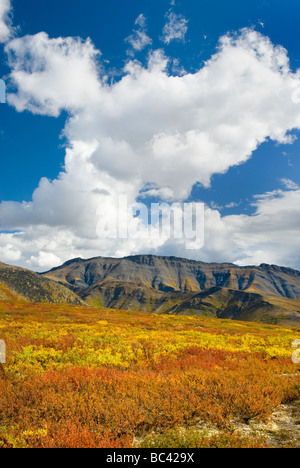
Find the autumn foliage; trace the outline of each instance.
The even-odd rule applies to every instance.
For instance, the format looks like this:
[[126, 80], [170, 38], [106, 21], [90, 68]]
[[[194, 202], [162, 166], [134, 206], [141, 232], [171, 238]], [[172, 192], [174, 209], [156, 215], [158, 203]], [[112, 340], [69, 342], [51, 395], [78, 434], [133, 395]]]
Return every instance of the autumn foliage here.
[[[297, 367], [291, 360], [291, 344], [299, 335], [299, 331], [264, 325], [190, 317], [163, 316], [71, 306], [0, 303], [0, 338], [5, 340], [7, 345], [7, 362], [0, 373], [0, 447], [91, 447], [115, 448], [144, 446], [191, 447], [265, 447], [263, 439], [243, 437], [233, 431], [232, 421], [239, 419], [246, 423], [254, 418], [265, 421], [280, 404], [299, 398], [300, 380]], [[209, 434], [200, 436], [195, 428], [207, 423], [222, 430], [222, 435]]]

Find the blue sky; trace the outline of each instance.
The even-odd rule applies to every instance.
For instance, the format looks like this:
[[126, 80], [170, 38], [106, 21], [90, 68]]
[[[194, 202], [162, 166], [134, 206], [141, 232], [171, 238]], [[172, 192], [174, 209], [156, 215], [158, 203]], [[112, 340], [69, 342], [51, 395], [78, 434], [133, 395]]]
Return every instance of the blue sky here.
[[[72, 147], [77, 130], [82, 141], [98, 139], [97, 133], [88, 136], [85, 127], [88, 118], [99, 117], [99, 125], [105, 125], [105, 116], [91, 108], [65, 103], [63, 96], [55, 97], [55, 102], [49, 107], [48, 100], [54, 99], [52, 90], [48, 97], [44, 92], [49, 82], [41, 75], [34, 82], [33, 62], [38, 68], [45, 65], [37, 64], [36, 47], [46, 47], [51, 69], [55, 60], [53, 38], [90, 38], [94, 48], [102, 52], [92, 59], [100, 77], [105, 75], [106, 84], [112, 90], [115, 83], [123, 81], [126, 63], [138, 61], [141, 67], [147, 69], [150, 55], [159, 49], [169, 61], [165, 73], [168, 77], [189, 75], [195, 76], [218, 51], [219, 39], [228, 33], [240, 37], [243, 28], [257, 32], [256, 45], [247, 38], [248, 43], [234, 42], [232, 50], [255, 48], [259, 43], [271, 48], [274, 55], [280, 56], [278, 46], [283, 46], [289, 59], [289, 73], [294, 82], [291, 86], [297, 88], [297, 70], [300, 66], [299, 29], [300, 7], [299, 1], [202, 1], [188, 0], [172, 2], [163, 0], [116, 1], [106, 2], [91, 0], [53, 0], [49, 3], [33, 0], [12, 0], [9, 17], [3, 19], [11, 31], [0, 45], [0, 73], [6, 81], [10, 97], [7, 105], [0, 105], [0, 145], [1, 163], [0, 184], [0, 222], [2, 226], [2, 243], [0, 233], [0, 253], [5, 261], [39, 269], [50, 267], [73, 256], [129, 254], [147, 250], [159, 254], [170, 253], [212, 261], [231, 261], [242, 263], [276, 262], [300, 268], [294, 223], [282, 234], [280, 224], [273, 240], [268, 227], [267, 215], [280, 218], [272, 204], [279, 198], [282, 205], [289, 196], [296, 205], [300, 180], [300, 132], [295, 102], [283, 109], [274, 105], [261, 120], [268, 119], [286, 136], [273, 137], [268, 130], [260, 136], [252, 135], [257, 141], [257, 149], [252, 149], [246, 158], [235, 144], [227, 150], [226, 138], [222, 137], [224, 150], [236, 153], [228, 164], [210, 167], [209, 154], [203, 156], [204, 174], [199, 164], [199, 177], [186, 174], [186, 181], [179, 187], [170, 171], [170, 184], [166, 176], [146, 180], [147, 169], [141, 168], [143, 182], [153, 182], [158, 190], [163, 189], [173, 190], [174, 200], [205, 202], [210, 210], [208, 214], [207, 247], [200, 252], [185, 252], [179, 245], [139, 246], [130, 243], [126, 246], [101, 244], [91, 233], [94, 228], [85, 229], [73, 220], [64, 224], [62, 215], [46, 196], [51, 189], [40, 189], [34, 204], [31, 197], [43, 178], [48, 179], [52, 191], [63, 178], [60, 174], [66, 173], [69, 177], [73, 169], [65, 168], [66, 150]], [[100, 183], [109, 175], [112, 187], [115, 183], [135, 185], [135, 162], [131, 168], [130, 178], [122, 166], [122, 177], [117, 170], [123, 157], [119, 152], [112, 164], [101, 154], [95, 166], [98, 171], [104, 157], [106, 165], [98, 175]], [[247, 91], [248, 82], [259, 69], [251, 61], [251, 51], [248, 62], [241, 76], [231, 75]], [[62, 205], [73, 196], [72, 182], [78, 190], [78, 181], [72, 178], [65, 183], [60, 202]], [[178, 27], [178, 36], [167, 38], [163, 31], [172, 16]], [[44, 91], [33, 91], [31, 97], [20, 79], [20, 72]], [[239, 109], [238, 100], [233, 103], [232, 114], [240, 112], [235, 125], [247, 120], [248, 108]], [[127, 142], [125, 131], [116, 136], [115, 129], [107, 130], [105, 137]], [[258, 227], [246, 239], [246, 226], [256, 226], [257, 216], [261, 216], [261, 233], [257, 235]], [[224, 236], [232, 236], [233, 229], [238, 229], [236, 244], [224, 247]], [[214, 216], [221, 217], [221, 224], [217, 230], [221, 236], [219, 242], [212, 227]], [[178, 126], [186, 139], [186, 130], [195, 131], [184, 120], [184, 114]], [[132, 46], [138, 31], [142, 34], [145, 46]], [[289, 205], [289, 219], [298, 218], [297, 207]], [[42, 209], [49, 213], [49, 227], [47, 236], [47, 221], [38, 215]], [[162, 133], [177, 131], [177, 126], [171, 129], [162, 121]], [[209, 117], [208, 134], [218, 118], [214, 115]], [[220, 110], [222, 114], [222, 98], [229, 107], [231, 96], [221, 95]], [[128, 87], [120, 99], [129, 99], [132, 88]], [[210, 115], [212, 103], [207, 102], [202, 110]], [[137, 199], [141, 186], [137, 184], [132, 198]], [[263, 101], [266, 96], [253, 93], [253, 99]], [[42, 44], [38, 35], [43, 31], [48, 35]], [[294, 249], [281, 246], [285, 237]], [[222, 65], [232, 56], [224, 52]], [[256, 119], [260, 122], [259, 105], [257, 101]], [[61, 84], [61, 79], [56, 72], [52, 76]], [[71, 46], [66, 46], [68, 57], [72, 54]], [[169, 152], [175, 143], [168, 140], [163, 145], [171, 144]], [[152, 135], [155, 139], [160, 129], [156, 128]], [[24, 36], [34, 38], [25, 44]], [[87, 199], [85, 203], [93, 205], [95, 200]], [[84, 123], [69, 122], [75, 118]], [[127, 141], [131, 143], [131, 128]], [[160, 170], [166, 172], [169, 163]], [[26, 220], [25, 211], [32, 214]], [[153, 80], [161, 78], [153, 73]], [[145, 98], [145, 106], [152, 104]], [[133, 163], [128, 155], [128, 166]], [[178, 162], [178, 173], [183, 170]], [[118, 119], [110, 125], [120, 124]], [[292, 112], [296, 117], [290, 122]], [[293, 136], [294, 142], [285, 138]], [[274, 92], [274, 101], [279, 98]], [[243, 131], [247, 134], [246, 122]], [[183, 157], [189, 157], [189, 151]]]
[[[77, 1], [67, 0], [53, 0], [50, 7], [36, 0], [14, 0], [14, 23], [20, 25], [22, 35], [47, 31], [50, 37], [69, 36], [91, 37], [96, 46], [100, 49], [105, 59], [110, 61], [112, 67], [121, 70], [127, 58], [126, 51], [128, 47], [124, 39], [131, 34], [134, 22], [140, 12], [144, 13], [148, 20], [149, 36], [153, 39], [154, 47], [162, 47], [160, 38], [165, 20], [164, 15], [170, 7], [169, 1], [156, 0], [103, 2], [94, 0]], [[229, 31], [236, 31], [244, 27], [254, 26], [268, 36], [274, 44], [281, 44], [288, 50], [292, 66], [298, 69], [300, 61], [299, 32], [300, 4], [296, 0], [285, 2], [278, 0], [265, 2], [257, 1], [204, 1], [186, 0], [182, 2], [177, 2], [176, 11], [189, 19], [189, 29], [185, 42], [175, 42], [169, 46], [168, 53], [179, 58], [186, 70], [197, 70], [203, 61], [211, 57], [217, 45], [219, 37]], [[63, 140], [59, 137], [64, 124], [65, 114], [58, 119], [34, 116], [26, 112], [21, 114], [10, 108], [1, 106], [1, 150], [2, 170], [0, 174], [0, 196], [2, 200], [29, 201], [41, 177], [55, 178], [64, 162]], [[300, 170], [299, 145], [286, 148], [269, 143], [260, 148], [251, 160], [243, 166], [230, 170], [226, 175], [214, 177], [211, 190], [195, 190], [193, 194], [207, 202], [213, 201], [219, 205], [228, 204], [233, 201], [238, 202], [254, 194], [270, 191], [280, 186], [279, 180], [283, 177], [292, 178], [300, 185]], [[2, 53], [2, 59], [0, 75], [6, 75], [5, 58]], [[288, 152], [289, 158], [283, 156], [283, 152]], [[243, 204], [235, 212], [242, 210]]]

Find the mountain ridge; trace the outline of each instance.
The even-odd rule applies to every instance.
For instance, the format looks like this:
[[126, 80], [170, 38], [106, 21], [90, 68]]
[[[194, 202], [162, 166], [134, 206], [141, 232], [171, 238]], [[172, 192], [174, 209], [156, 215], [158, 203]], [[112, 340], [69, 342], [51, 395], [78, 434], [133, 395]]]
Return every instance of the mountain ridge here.
[[240, 266], [230, 263], [208, 263], [176, 257], [163, 257], [152, 255], [136, 255], [118, 259], [111, 257], [95, 257], [87, 260], [79, 258], [72, 260], [41, 275], [58, 282], [72, 290], [83, 300], [91, 304], [120, 309], [170, 313], [227, 317], [239, 320], [239, 319], [265, 321], [269, 323], [290, 323], [290, 319], [300, 323], [300, 272], [291, 268], [265, 264], [258, 266]]
[[[43, 276], [68, 281], [69, 278], [73, 286], [78, 282], [86, 288], [92, 286], [99, 280], [110, 278], [120, 281], [149, 284], [149, 274], [160, 276], [167, 281], [171, 278], [178, 282], [169, 288], [173, 290], [183, 290], [184, 274], [193, 279], [199, 291], [207, 289], [204, 275], [213, 274], [216, 284], [210, 283], [210, 287], [215, 286], [229, 287], [230, 281], [237, 280], [236, 286], [232, 289], [245, 290], [253, 285], [254, 279], [253, 274], [259, 275], [269, 279], [269, 284], [265, 286], [270, 288], [271, 293], [278, 294], [288, 298], [300, 299], [300, 272], [291, 268], [274, 265], [262, 264], [258, 266], [240, 266], [230, 263], [208, 263], [176, 257], [165, 257], [150, 255], [139, 255], [120, 258], [106, 257], [94, 257], [86, 260], [79, 258], [68, 261], [61, 266], [41, 274]], [[281, 291], [274, 281], [276, 274], [289, 276], [281, 280]], [[151, 285], [154, 289], [163, 290], [164, 282], [158, 284], [152, 279]], [[144, 268], [143, 273], [141, 270], [131, 273], [137, 265]], [[80, 281], [71, 273], [75, 272], [80, 277]], [[117, 274], [112, 274], [112, 270], [117, 270]], [[164, 272], [169, 278], [163, 278]], [[188, 265], [187, 271], [182, 270]], [[181, 270], [174, 273], [174, 269]], [[238, 276], [241, 272], [245, 276]], [[61, 273], [67, 269], [66, 274]], [[286, 286], [291, 286], [287, 291]], [[236, 278], [231, 277], [236, 274]], [[185, 286], [188, 291], [188, 285]], [[294, 291], [294, 297], [291, 296]], [[124, 265], [128, 267], [124, 269]]]
[[153, 255], [138, 255], [121, 258], [105, 257], [95, 257], [87, 260], [80, 258], [72, 259], [46, 273], [39, 274], [23, 268], [14, 267], [0, 262], [0, 301], [16, 302], [23, 301], [73, 304], [76, 305], [89, 304], [93, 306], [161, 314], [194, 315], [245, 321], [253, 321], [284, 325], [300, 325], [300, 272], [291, 268], [265, 264], [257, 266], [240, 266], [230, 263], [208, 263], [176, 257], [161, 257]]

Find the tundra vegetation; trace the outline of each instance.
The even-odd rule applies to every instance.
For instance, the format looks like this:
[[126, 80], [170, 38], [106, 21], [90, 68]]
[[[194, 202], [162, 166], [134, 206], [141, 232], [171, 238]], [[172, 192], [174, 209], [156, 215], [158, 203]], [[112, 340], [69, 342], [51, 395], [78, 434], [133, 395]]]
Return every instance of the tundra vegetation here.
[[[7, 343], [7, 363], [0, 368], [0, 448], [16, 448], [103, 447], [107, 448], [140, 447], [190, 448], [199, 447], [267, 447], [274, 444], [267, 430], [250, 430], [254, 421], [257, 428], [270, 426], [274, 412], [299, 400], [300, 384], [300, 367], [292, 362], [292, 342], [300, 336], [300, 329], [289, 329], [264, 324], [246, 323], [207, 318], [150, 314], [71, 305], [47, 304], [34, 304], [22, 301], [0, 302], [0, 338]], [[280, 447], [294, 445], [291, 441], [279, 440]]]

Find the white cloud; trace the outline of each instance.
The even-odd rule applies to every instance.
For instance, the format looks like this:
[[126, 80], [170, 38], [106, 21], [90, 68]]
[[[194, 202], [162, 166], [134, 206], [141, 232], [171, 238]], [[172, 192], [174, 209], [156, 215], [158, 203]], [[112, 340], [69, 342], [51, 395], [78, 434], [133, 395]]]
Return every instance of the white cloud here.
[[241, 203], [232, 202], [230, 203], [226, 205], [225, 204], [225, 208], [229, 209], [238, 207], [240, 204]]
[[11, 4], [10, 0], [0, 0], [0, 43], [4, 43], [5, 42], [10, 38], [11, 34], [11, 21], [9, 17], [9, 14], [11, 10]]
[[97, 59], [101, 53], [94, 48], [90, 40], [83, 41], [77, 38], [65, 38], [50, 39], [46, 33], [40, 33], [34, 36], [27, 36], [10, 41], [5, 48], [9, 58], [9, 63], [12, 69], [11, 79], [19, 91], [16, 95], [12, 94], [8, 97], [9, 103], [19, 111], [29, 110], [33, 113], [58, 116], [62, 109], [77, 111], [84, 108], [101, 99], [101, 82], [98, 75]]
[[[84, 141], [98, 140], [99, 146], [92, 158], [98, 170], [106, 172], [120, 180], [134, 182], [138, 186], [148, 182], [172, 190], [175, 199], [186, 198], [196, 181], [209, 187], [211, 176], [216, 173], [224, 173], [232, 166], [246, 162], [259, 145], [269, 138], [282, 143], [293, 142], [287, 131], [300, 126], [300, 116], [298, 108], [290, 99], [293, 88], [299, 84], [299, 77], [289, 71], [286, 53], [280, 48], [276, 48], [265, 38], [254, 32], [245, 31], [242, 35], [234, 39], [224, 38], [219, 51], [199, 72], [178, 77], [169, 76], [167, 69], [168, 60], [160, 50], [152, 54], [147, 68], [132, 60], [126, 67], [125, 76], [111, 86], [101, 87], [101, 102], [95, 92], [94, 105], [87, 105], [83, 111], [68, 122], [65, 132], [70, 141], [80, 137]], [[40, 86], [44, 89], [42, 76]]]
[[58, 265], [60, 262], [60, 258], [51, 252], [39, 251], [37, 256], [33, 255], [30, 259], [31, 264], [38, 265], [39, 268], [45, 268], [45, 269], [49, 268], [49, 265], [52, 266]]
[[146, 26], [146, 17], [142, 14], [140, 14], [135, 21], [135, 25], [137, 25], [141, 27], [141, 28], [145, 28]]
[[255, 205], [256, 209], [253, 215], [232, 215], [222, 217], [217, 208], [206, 208], [205, 219], [205, 240], [204, 247], [199, 251], [183, 251], [183, 246], [180, 242], [176, 244], [171, 241], [158, 248], [158, 254], [182, 256], [183, 252], [186, 257], [208, 262], [232, 262], [243, 266], [250, 265], [258, 265], [262, 263], [267, 263], [300, 268], [299, 240], [300, 232], [300, 190], [296, 191], [283, 191], [266, 194], [256, 199]]
[[[241, 215], [235, 215], [222, 217], [217, 209], [206, 208], [205, 223], [205, 243], [203, 249], [196, 251], [185, 250], [183, 241], [173, 239], [169, 241], [156, 239], [150, 240], [101, 240], [96, 238], [94, 233], [74, 228], [70, 229], [65, 227], [45, 226], [40, 225], [26, 228], [23, 232], [14, 234], [1, 234], [0, 239], [0, 253], [2, 261], [11, 262], [41, 271], [55, 266], [71, 258], [80, 256], [84, 258], [88, 258], [98, 255], [110, 255], [120, 257], [131, 254], [148, 252], [159, 254], [184, 256], [208, 262], [232, 262], [243, 265], [266, 263], [292, 266], [299, 269], [300, 263], [299, 245], [300, 227], [300, 190], [266, 194], [256, 200], [256, 210], [253, 216]], [[76, 218], [76, 225], [82, 217], [79, 206]], [[112, 204], [108, 211], [114, 208]]]
[[170, 200], [171, 201], [173, 197], [173, 191], [166, 187], [164, 188], [154, 187], [156, 186], [152, 187], [147, 187], [147, 189], [146, 190], [141, 192], [139, 196], [141, 198], [148, 198], [150, 197], [163, 200], [166, 201]]
[[210, 207], [214, 210], [221, 211], [223, 210], [223, 206], [222, 206], [217, 203], [213, 201], [210, 202]]
[[173, 10], [167, 13], [166, 17], [167, 21], [164, 27], [163, 32], [163, 40], [165, 44], [170, 44], [174, 40], [184, 41], [186, 34], [188, 30], [188, 20], [181, 15], [177, 15]]
[[[134, 51], [138, 51], [138, 52], [142, 51], [146, 47], [152, 44], [152, 42], [151, 38], [147, 35], [146, 20], [145, 16], [141, 13], [136, 20], [134, 24], [138, 27], [137, 28], [133, 30], [133, 34], [126, 39], [126, 40], [132, 47]], [[132, 50], [128, 52], [130, 53], [128, 54], [132, 54]]]
[[119, 193], [126, 193], [131, 204], [148, 188], [148, 194], [181, 201], [188, 197], [194, 184], [199, 182], [208, 188], [212, 174], [227, 172], [230, 167], [246, 162], [261, 143], [271, 139], [279, 143], [293, 143], [290, 130], [300, 128], [299, 106], [292, 102], [292, 93], [300, 84], [300, 73], [290, 71], [287, 53], [283, 48], [273, 46], [269, 39], [251, 30], [244, 30], [239, 35], [222, 37], [218, 52], [196, 73], [186, 73], [182, 76], [171, 76], [167, 69], [171, 63], [162, 50], [151, 52], [146, 67], [133, 59], [127, 64], [122, 78], [109, 85], [98, 62], [99, 54], [90, 41], [68, 38], [51, 39], [44, 33], [13, 40], [6, 47], [12, 69], [11, 78], [18, 91], [7, 98], [20, 111], [27, 109], [34, 113], [56, 115], [65, 108], [70, 115], [64, 130], [68, 143], [64, 170], [55, 181], [42, 179], [29, 203], [4, 202], [0, 204], [0, 221], [2, 229], [22, 231], [15, 234], [0, 234], [0, 253], [3, 261], [9, 261], [14, 250], [18, 264], [42, 270], [76, 256], [114, 255], [119, 256], [147, 251], [191, 256], [205, 260], [236, 261], [243, 263], [268, 261], [300, 266], [298, 250], [300, 228], [295, 220], [299, 219], [299, 190], [292, 190], [263, 195], [255, 199], [256, 216], [221, 216], [217, 209], [207, 209], [207, 236], [204, 249], [199, 252], [184, 251], [182, 243], [163, 240], [99, 240], [95, 234], [98, 221], [97, 207], [103, 208], [102, 221], [108, 222], [117, 206]]
[[289, 179], [285, 178], [281, 179], [282, 184], [288, 189], [291, 190], [296, 190], [300, 189], [299, 185], [297, 184], [293, 181]]
[[296, 268], [300, 267], [299, 241], [300, 229], [300, 190], [292, 191], [279, 191], [267, 194], [258, 198], [255, 203], [256, 211], [253, 216], [228, 216], [223, 219], [224, 226], [227, 230], [229, 243], [232, 243], [232, 247], [231, 258], [238, 263], [244, 265], [248, 264], [269, 263], [284, 265], [288, 265]]
[[178, 59], [173, 59], [172, 64], [172, 73], [175, 75], [179, 76], [183, 76], [187, 73], [183, 66], [180, 64], [180, 60]]
[[[0, 244], [0, 258], [7, 262], [17, 262], [21, 259], [22, 255], [22, 253], [20, 249], [16, 248], [15, 238], [14, 240], [13, 236], [6, 235], [6, 242]], [[9, 242], [10, 237], [12, 239], [12, 243]], [[0, 240], [3, 240], [3, 236], [2, 234], [2, 239]]]

